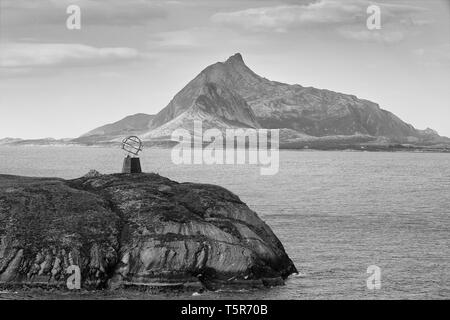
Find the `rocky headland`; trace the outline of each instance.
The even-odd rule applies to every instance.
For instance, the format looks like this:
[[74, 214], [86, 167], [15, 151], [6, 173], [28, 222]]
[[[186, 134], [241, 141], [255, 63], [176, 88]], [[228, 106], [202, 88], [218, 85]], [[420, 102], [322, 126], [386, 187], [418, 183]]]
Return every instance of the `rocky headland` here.
[[225, 287], [261, 287], [283, 284], [286, 278], [297, 271], [278, 239], [267, 225], [235, 195], [222, 187], [213, 185], [176, 182], [156, 174], [124, 174], [102, 175], [93, 173], [74, 180], [66, 180], [55, 178], [34, 178], [0, 175], [0, 288], [11, 288], [15, 287], [65, 289], [68, 276], [67, 268], [72, 265], [78, 266], [81, 272], [81, 288], [86, 289], [132, 289], [145, 290], [157, 288], [187, 288], [215, 290]]

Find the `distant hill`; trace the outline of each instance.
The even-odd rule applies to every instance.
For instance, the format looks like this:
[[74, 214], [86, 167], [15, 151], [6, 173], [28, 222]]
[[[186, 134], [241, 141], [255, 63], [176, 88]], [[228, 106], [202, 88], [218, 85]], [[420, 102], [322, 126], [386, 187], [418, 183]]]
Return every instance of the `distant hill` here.
[[154, 115], [139, 113], [134, 115], [128, 116], [123, 119], [113, 123], [102, 126], [91, 131], [72, 141], [82, 143], [91, 144], [117, 141], [121, 141], [125, 136], [134, 135], [140, 135], [148, 131], [150, 123], [154, 117]]
[[18, 138], [14, 138], [6, 137], [7, 138], [0, 139], [0, 145], [5, 145], [10, 144], [21, 141], [22, 140]]

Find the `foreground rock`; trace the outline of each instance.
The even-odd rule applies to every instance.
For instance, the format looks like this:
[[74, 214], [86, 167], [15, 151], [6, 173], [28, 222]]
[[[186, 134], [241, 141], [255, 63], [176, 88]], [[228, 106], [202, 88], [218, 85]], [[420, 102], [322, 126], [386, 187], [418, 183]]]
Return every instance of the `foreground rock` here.
[[234, 194], [218, 186], [188, 183], [178, 183], [155, 174], [121, 175], [91, 175], [68, 181], [60, 179], [0, 176], [0, 287], [26, 286], [30, 287], [65, 288], [68, 275], [65, 270], [71, 265], [80, 266], [82, 287], [88, 289], [113, 288], [134, 288], [187, 287], [217, 289], [223, 286], [259, 286], [281, 284], [290, 274], [298, 272], [280, 242], [267, 225]]

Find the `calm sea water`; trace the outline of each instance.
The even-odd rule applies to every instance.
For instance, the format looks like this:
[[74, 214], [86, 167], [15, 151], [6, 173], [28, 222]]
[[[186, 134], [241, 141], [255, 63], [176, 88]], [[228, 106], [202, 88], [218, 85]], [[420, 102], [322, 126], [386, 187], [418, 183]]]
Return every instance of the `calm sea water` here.
[[[141, 158], [144, 171], [154, 171], [175, 180], [218, 184], [233, 191], [268, 223], [282, 242], [301, 274], [290, 278], [285, 286], [263, 290], [232, 292], [211, 292], [196, 296], [187, 295], [169, 296], [173, 298], [220, 299], [224, 298], [249, 299], [450, 299], [450, 154], [414, 153], [322, 152], [280, 151], [280, 172], [274, 176], [260, 176], [258, 166], [244, 165], [227, 166], [173, 165], [170, 159], [170, 150], [146, 149]], [[0, 174], [77, 178], [93, 168], [103, 173], [120, 172], [123, 156], [121, 150], [109, 148], [68, 147], [0, 147]], [[141, 294], [124, 292], [111, 294], [100, 293], [62, 296], [69, 298], [162, 298], [162, 296], [148, 296]], [[381, 290], [369, 290], [366, 285], [367, 269], [371, 264], [381, 268]], [[6, 294], [10, 299], [14, 294]]]

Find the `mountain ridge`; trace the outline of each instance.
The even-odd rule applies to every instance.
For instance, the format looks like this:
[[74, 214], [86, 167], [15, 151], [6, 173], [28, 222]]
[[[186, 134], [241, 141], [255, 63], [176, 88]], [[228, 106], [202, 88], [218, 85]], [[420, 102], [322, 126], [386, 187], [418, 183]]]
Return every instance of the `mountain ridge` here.
[[[383, 137], [394, 143], [413, 143], [428, 142], [432, 140], [443, 140], [432, 130], [418, 130], [410, 124], [403, 121], [393, 113], [383, 109], [377, 104], [365, 99], [360, 99], [353, 95], [345, 94], [323, 89], [318, 89], [311, 87], [304, 87], [298, 84], [288, 84], [270, 80], [260, 76], [251, 70], [245, 63], [242, 54], [238, 53], [228, 58], [225, 62], [217, 62], [205, 68], [176, 95], [167, 106], [158, 113], [151, 122], [149, 130], [154, 130], [168, 123], [188, 110], [200, 95], [201, 88], [206, 84], [213, 84], [232, 92], [234, 96], [239, 96], [247, 103], [254, 115], [255, 119], [250, 127], [258, 127], [270, 129], [288, 129], [298, 132], [299, 136], [306, 135], [316, 137], [339, 136], [373, 136], [375, 141], [378, 137]], [[146, 134], [147, 138], [155, 134]]]

